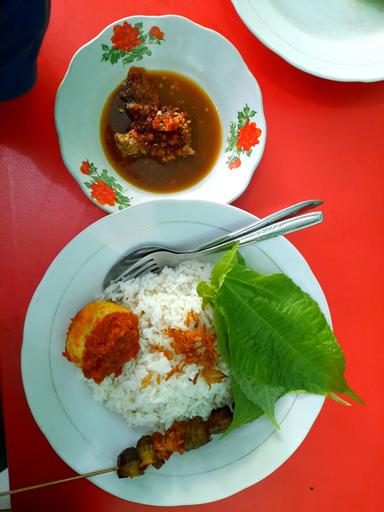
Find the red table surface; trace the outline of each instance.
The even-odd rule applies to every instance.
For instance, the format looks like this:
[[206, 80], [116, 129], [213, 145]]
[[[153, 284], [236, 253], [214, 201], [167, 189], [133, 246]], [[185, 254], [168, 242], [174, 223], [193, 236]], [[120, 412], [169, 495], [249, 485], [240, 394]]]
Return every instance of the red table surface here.
[[[380, 396], [383, 366], [382, 318], [384, 271], [383, 259], [384, 113], [384, 83], [337, 83], [310, 76], [294, 68], [266, 48], [246, 29], [229, 0], [137, 0], [133, 2], [122, 0], [103, 2], [65, 0], [53, 2], [49, 28], [40, 53], [38, 81], [33, 91], [21, 98], [0, 105], [1, 232], [1, 379], [11, 486], [15, 488], [74, 475], [73, 471], [57, 456], [33, 420], [24, 395], [20, 370], [20, 354], [23, 324], [28, 304], [35, 289], [54, 257], [75, 235], [105, 214], [86, 198], [63, 164], [54, 125], [53, 110], [56, 91], [74, 52], [108, 24], [122, 17], [138, 14], [180, 14], [221, 33], [236, 45], [261, 86], [268, 128], [266, 151], [248, 189], [234, 204], [259, 216], [300, 200], [311, 198], [324, 198], [325, 222], [320, 226], [289, 237], [309, 262], [327, 297], [333, 318], [335, 332], [347, 356], [347, 378], [350, 384], [366, 401], [366, 406], [354, 405], [349, 408], [327, 401], [318, 419], [302, 445], [285, 464], [262, 482], [220, 502], [189, 508], [208, 512], [251, 511], [273, 512], [278, 510], [315, 512], [383, 510], [383, 409]], [[13, 511], [144, 511], [152, 508], [117, 499], [84, 480], [16, 495], [12, 499]]]

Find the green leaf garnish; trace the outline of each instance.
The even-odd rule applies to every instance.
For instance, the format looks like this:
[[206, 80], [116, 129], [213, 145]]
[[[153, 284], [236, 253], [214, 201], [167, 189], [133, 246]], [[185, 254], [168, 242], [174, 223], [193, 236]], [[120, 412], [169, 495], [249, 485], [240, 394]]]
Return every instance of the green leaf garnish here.
[[203, 301], [204, 306], [208, 303], [213, 306], [218, 350], [230, 369], [234, 404], [234, 417], [230, 429], [252, 420], [260, 412], [267, 415], [276, 427], [275, 403], [283, 395], [290, 392], [304, 392], [324, 395], [342, 403], [347, 403], [336, 394], [343, 394], [359, 402], [364, 403], [348, 385], [344, 377], [345, 367], [344, 354], [317, 303], [288, 277], [282, 274], [262, 275], [246, 265], [235, 246], [218, 260], [212, 271], [210, 283], [200, 283], [197, 290]]
[[216, 335], [216, 341], [220, 355], [226, 364], [229, 364], [229, 359], [228, 336], [228, 327], [224, 318], [219, 312], [220, 311], [215, 311], [214, 319]]
[[232, 395], [235, 406], [233, 413], [233, 418], [231, 423], [226, 431], [223, 435], [226, 435], [235, 429], [260, 417], [264, 414], [262, 410], [248, 399], [242, 391], [236, 380], [232, 379]]
[[236, 244], [218, 260], [211, 273], [211, 286], [217, 290], [219, 289], [229, 271], [237, 264], [243, 264], [244, 260], [240, 254], [237, 249], [238, 244]]
[[284, 394], [284, 390], [281, 386], [273, 387], [259, 382], [255, 379], [250, 378], [240, 373], [235, 374], [233, 377], [248, 400], [261, 409], [272, 422], [276, 428], [280, 428], [275, 418], [274, 411], [275, 402]]

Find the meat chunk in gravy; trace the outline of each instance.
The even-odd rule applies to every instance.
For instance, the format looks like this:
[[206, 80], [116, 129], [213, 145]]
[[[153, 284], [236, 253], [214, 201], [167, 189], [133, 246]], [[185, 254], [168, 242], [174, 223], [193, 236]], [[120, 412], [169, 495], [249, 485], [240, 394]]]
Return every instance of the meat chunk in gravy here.
[[126, 103], [126, 107], [130, 122], [129, 131], [125, 133], [116, 133], [114, 136], [117, 147], [123, 157], [148, 157], [156, 159], [161, 163], [165, 163], [176, 158], [192, 156], [195, 152], [191, 146], [192, 140], [191, 122], [187, 113], [176, 107], [161, 105], [158, 96], [154, 91], [153, 86], [142, 68], [132, 67], [129, 72], [127, 78], [123, 83], [119, 92], [120, 96]]

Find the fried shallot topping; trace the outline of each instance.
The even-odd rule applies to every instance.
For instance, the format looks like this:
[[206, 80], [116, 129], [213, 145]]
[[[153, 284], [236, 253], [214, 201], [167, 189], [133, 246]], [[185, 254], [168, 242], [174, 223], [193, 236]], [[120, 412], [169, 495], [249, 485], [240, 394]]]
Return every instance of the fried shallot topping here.
[[209, 385], [220, 382], [227, 376], [216, 368], [218, 361], [218, 355], [215, 344], [216, 336], [214, 332], [209, 332], [205, 324], [200, 325], [199, 318], [195, 311], [191, 311], [187, 314], [185, 322], [190, 328], [185, 330], [180, 328], [168, 328], [164, 330], [164, 334], [171, 339], [170, 345], [176, 355], [181, 356], [182, 362], [174, 366], [167, 376], [167, 380], [177, 373], [182, 372], [185, 365], [194, 364], [202, 367], [199, 373], [194, 380], [194, 384], [200, 374]]

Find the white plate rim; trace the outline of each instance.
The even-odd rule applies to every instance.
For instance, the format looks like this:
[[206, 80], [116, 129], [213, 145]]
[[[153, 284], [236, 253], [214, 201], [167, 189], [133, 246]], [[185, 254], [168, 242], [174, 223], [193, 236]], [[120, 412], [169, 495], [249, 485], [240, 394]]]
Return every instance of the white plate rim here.
[[379, 71], [374, 71], [378, 64], [357, 65], [335, 63], [326, 61], [301, 51], [282, 38], [281, 35], [276, 32], [255, 15], [249, 15], [251, 9], [245, 2], [249, 3], [249, 0], [231, 0], [234, 7], [237, 13], [243, 22], [252, 33], [268, 48], [293, 66], [305, 72], [318, 77], [334, 81], [347, 82], [374, 82], [384, 80], [384, 60], [380, 63], [381, 67]]

